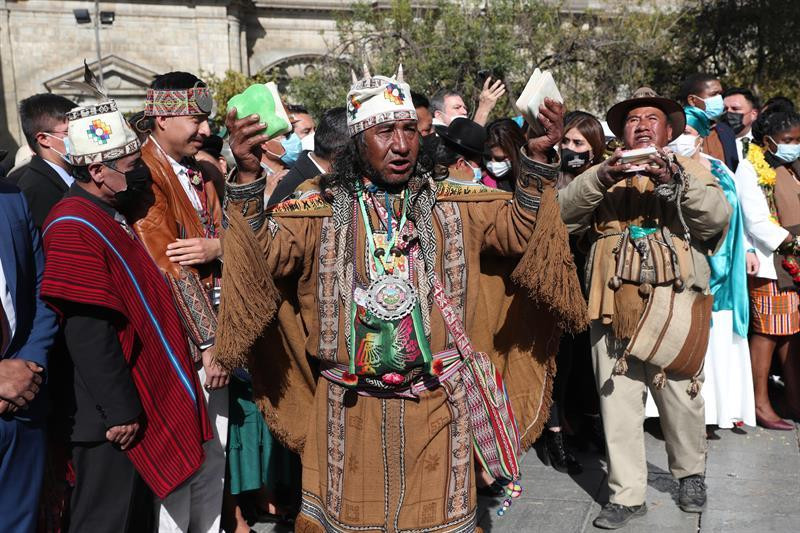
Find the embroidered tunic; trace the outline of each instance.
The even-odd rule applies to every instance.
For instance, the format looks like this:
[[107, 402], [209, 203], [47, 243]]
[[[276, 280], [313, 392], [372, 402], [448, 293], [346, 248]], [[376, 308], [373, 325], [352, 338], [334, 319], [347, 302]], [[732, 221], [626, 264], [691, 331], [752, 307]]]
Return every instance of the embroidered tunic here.
[[[256, 398], [276, 436], [302, 454], [303, 476], [302, 530], [353, 531], [474, 531], [476, 503], [472, 446], [466, 398], [459, 374], [408, 399], [395, 396], [363, 395], [320, 376], [319, 370], [351, 363], [348, 342], [354, 283], [371, 278], [367, 273], [368, 248], [355, 201], [340, 203], [341, 195], [332, 204], [319, 193], [277, 204], [267, 217], [259, 200], [264, 188], [263, 179], [247, 185], [229, 186], [225, 209], [232, 222], [222, 242], [247, 240], [239, 228], [252, 229], [251, 246], [260, 246], [268, 273], [274, 278], [281, 298], [275, 321], [251, 347], [246, 339], [239, 348], [250, 349], [248, 363], [253, 374]], [[424, 329], [432, 354], [440, 353], [454, 346], [438, 308], [433, 305], [424, 264], [432, 264], [476, 349], [489, 353], [506, 379], [525, 445], [529, 445], [538, 435], [547, 416], [554, 355], [545, 348], [558, 334], [552, 317], [510, 285], [509, 274], [527, 248], [535, 228], [542, 191], [552, 187], [558, 167], [527, 161], [526, 172], [514, 195], [479, 185], [460, 185], [448, 181], [435, 184], [427, 210], [419, 205], [408, 214], [421, 245], [410, 252], [408, 264], [424, 316]], [[246, 264], [251, 250], [231, 250], [226, 243], [226, 267], [219, 329], [230, 367], [237, 363], [235, 351], [226, 337], [245, 330], [230, 309], [252, 305], [250, 298], [265, 298], [239, 288], [238, 271], [244, 276], [259, 269]], [[376, 231], [381, 223], [373, 202], [368, 202], [368, 214]], [[243, 215], [250, 226], [235, 223], [234, 215]], [[265, 321], [247, 324], [247, 329], [264, 327]]]

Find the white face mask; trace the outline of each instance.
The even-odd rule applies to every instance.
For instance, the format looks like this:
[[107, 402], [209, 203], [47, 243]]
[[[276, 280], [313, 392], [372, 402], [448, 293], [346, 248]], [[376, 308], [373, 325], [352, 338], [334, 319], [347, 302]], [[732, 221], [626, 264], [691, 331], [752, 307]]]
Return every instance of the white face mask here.
[[309, 151], [314, 151], [314, 132], [311, 132], [301, 139], [301, 146], [302, 150]]
[[693, 157], [699, 148], [699, 144], [698, 142], [699, 136], [684, 133], [668, 144], [668, 147], [676, 154], [686, 157]]
[[492, 176], [496, 178], [500, 178], [506, 175], [511, 169], [511, 163], [509, 159], [500, 162], [494, 161], [488, 161], [486, 164], [487, 169]]

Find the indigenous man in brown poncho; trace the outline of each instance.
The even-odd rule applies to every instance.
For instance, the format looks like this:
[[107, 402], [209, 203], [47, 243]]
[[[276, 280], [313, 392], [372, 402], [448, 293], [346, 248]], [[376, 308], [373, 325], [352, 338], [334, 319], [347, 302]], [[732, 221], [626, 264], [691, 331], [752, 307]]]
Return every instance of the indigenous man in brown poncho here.
[[[711, 173], [695, 161], [671, 153], [665, 146], [684, 132], [686, 118], [679, 103], [659, 96], [648, 88], [641, 88], [629, 99], [612, 106], [607, 115], [608, 126], [624, 142], [626, 149], [657, 149], [641, 166], [626, 162], [621, 151], [576, 178], [559, 194], [562, 216], [572, 233], [585, 233], [593, 245], [587, 262], [592, 354], [607, 444], [610, 500], [593, 523], [596, 527], [615, 529], [646, 512], [645, 496], [647, 473], [643, 430], [645, 391], [649, 386], [658, 407], [672, 474], [680, 480], [679, 504], [685, 512], [700, 512], [705, 504], [705, 435], [703, 398], [698, 393], [703, 374], [701, 365], [694, 376], [672, 375], [654, 362], [662, 347], [668, 347], [666, 355], [676, 358], [685, 354], [681, 346], [696, 346], [693, 352], [703, 358], [710, 326], [709, 266], [706, 257], [722, 242], [732, 209]], [[653, 320], [661, 335], [646, 335]], [[667, 305], [644, 306], [647, 303], [667, 301]], [[673, 306], [673, 302], [691, 302], [691, 306]], [[708, 314], [698, 313], [699, 305], [705, 305]], [[650, 351], [636, 348], [647, 345], [657, 347]]]
[[550, 100], [540, 111], [546, 135], [529, 140], [523, 151], [524, 167], [514, 195], [484, 187], [432, 181], [430, 170], [419, 159], [419, 139], [410, 91], [399, 70], [397, 77], [369, 76], [355, 82], [348, 96], [348, 127], [353, 141], [335, 163], [333, 172], [305, 183], [291, 198], [265, 213], [263, 207], [264, 176], [259, 165], [258, 147], [266, 138], [256, 116], [236, 120], [235, 109], [227, 117], [237, 169], [228, 186], [226, 211], [229, 222], [224, 238], [225, 263], [218, 352], [228, 367], [247, 363], [253, 375], [256, 397], [274, 434], [303, 457], [303, 500], [296, 531], [476, 531], [476, 498], [470, 423], [462, 371], [457, 351], [455, 360], [444, 358], [456, 345], [433, 294], [441, 286], [476, 349], [489, 354], [506, 381], [524, 447], [537, 438], [547, 414], [553, 371], [552, 356], [562, 329], [582, 328], [586, 314], [553, 188], [559, 165], [552, 147], [561, 138], [562, 106]]

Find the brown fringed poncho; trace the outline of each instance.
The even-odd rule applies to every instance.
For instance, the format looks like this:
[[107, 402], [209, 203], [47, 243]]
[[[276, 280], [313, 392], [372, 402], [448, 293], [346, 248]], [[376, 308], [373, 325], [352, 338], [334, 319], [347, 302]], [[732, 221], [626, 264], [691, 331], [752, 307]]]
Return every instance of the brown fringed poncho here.
[[[265, 224], [254, 232], [250, 225], [259, 216], [255, 203], [228, 201], [229, 226], [223, 238], [225, 264], [217, 348], [222, 363], [231, 368], [245, 363], [252, 373], [256, 400], [275, 436], [303, 456], [304, 513], [320, 521], [337, 521], [339, 527], [357, 527], [386, 520], [384, 505], [403, 504], [394, 524], [398, 529], [436, 527], [446, 523], [465, 524], [474, 519], [475, 500], [470, 454], [457, 453], [469, 440], [459, 380], [412, 400], [387, 400], [359, 397], [319, 377], [319, 366], [325, 359], [344, 364], [348, 361], [344, 332], [348, 317], [337, 291], [335, 267], [341, 261], [332, 245], [333, 209], [319, 194], [278, 204]], [[505, 379], [525, 448], [531, 445], [539, 435], [548, 416], [556, 352], [562, 330], [579, 331], [587, 326], [586, 311], [552, 183], [544, 182], [542, 195], [532, 179], [528, 193], [542, 197], [539, 213], [521, 208], [510, 194], [481, 186], [464, 186], [445, 181], [437, 184], [433, 219], [436, 272], [463, 321], [475, 349], [488, 352]], [[446, 349], [449, 337], [441, 314], [434, 306], [430, 311], [430, 344], [433, 354]], [[364, 232], [355, 237], [355, 266], [364, 273]], [[403, 481], [383, 482], [397, 474]], [[390, 456], [400, 449], [399, 464]], [[403, 495], [392, 492], [402, 485]]]

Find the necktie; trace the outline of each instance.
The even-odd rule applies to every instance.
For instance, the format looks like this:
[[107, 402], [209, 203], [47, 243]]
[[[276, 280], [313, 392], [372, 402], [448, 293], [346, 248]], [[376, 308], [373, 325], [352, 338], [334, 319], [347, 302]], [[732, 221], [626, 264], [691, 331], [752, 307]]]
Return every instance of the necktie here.
[[746, 137], [742, 138], [742, 152], [743, 158], [747, 158], [749, 147], [750, 139]]

